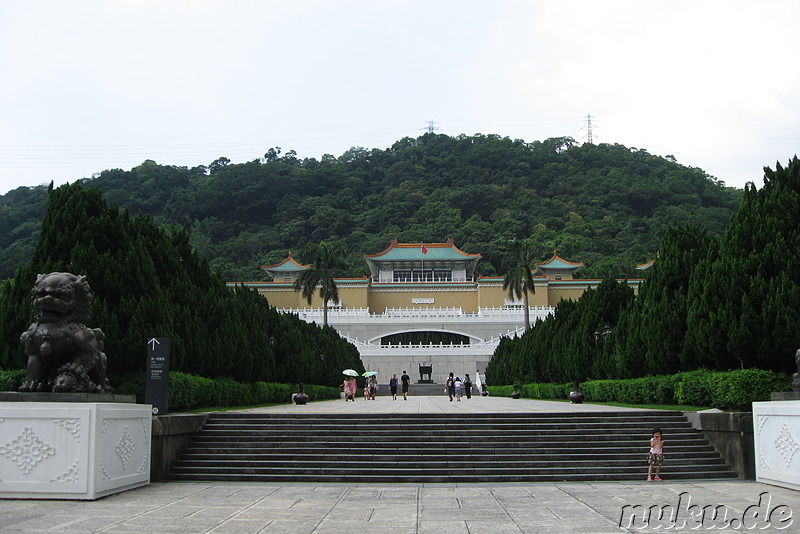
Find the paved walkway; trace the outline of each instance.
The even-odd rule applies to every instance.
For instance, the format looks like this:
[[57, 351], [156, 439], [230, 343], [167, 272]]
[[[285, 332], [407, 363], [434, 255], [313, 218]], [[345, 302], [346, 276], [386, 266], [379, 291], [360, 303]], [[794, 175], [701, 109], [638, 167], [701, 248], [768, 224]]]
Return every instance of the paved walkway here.
[[[637, 482], [450, 485], [337, 485], [214, 483], [158, 483], [90, 502], [15, 500], [0, 500], [0, 532], [81, 534], [97, 532], [116, 533], [359, 533], [461, 533], [466, 534], [523, 533], [606, 533], [654, 531], [689, 531], [700, 525], [689, 513], [693, 509], [698, 519], [701, 507], [723, 505], [715, 522], [708, 515], [704, 526], [740, 530], [757, 523], [757, 527], [767, 526], [765, 521], [757, 522], [753, 513], [760, 510], [766, 520], [772, 512], [772, 527], [758, 532], [800, 532], [800, 492], [744, 481], [668, 482]], [[676, 507], [678, 527], [685, 520], [684, 528], [669, 528], [668, 520], [661, 524], [654, 515], [647, 524], [642, 513], [634, 520], [625, 505]], [[777, 521], [788, 518], [787, 528]]]
[[450, 401], [448, 396], [409, 396], [405, 402], [400, 394], [395, 401], [389, 396], [380, 396], [373, 400], [365, 400], [362, 396], [353, 401], [330, 401], [314, 402], [303, 405], [284, 405], [244, 410], [250, 412], [279, 413], [449, 413], [525, 413], [583, 412], [587, 413], [617, 411], [642, 411], [638, 408], [611, 407], [603, 405], [586, 404], [571, 404], [567, 402], [533, 400], [527, 399], [513, 399], [505, 397], [478, 397], [474, 396], [470, 399], [462, 398], [461, 402]]
[[[91, 502], [28, 500], [0, 500], [0, 532], [41, 533], [267, 533], [290, 534], [358, 533], [391, 534], [598, 533], [682, 531], [716, 529], [768, 532], [800, 532], [800, 492], [749, 481], [725, 480], [695, 482], [669, 481], [667, 468], [664, 482], [635, 482], [499, 484], [345, 484], [228, 483], [156, 483]], [[625, 409], [595, 405], [492, 398], [479, 398], [450, 403], [447, 397], [418, 397], [403, 401], [384, 397], [374, 401], [334, 401], [256, 409], [252, 411], [303, 413], [353, 412], [410, 413], [612, 411]], [[709, 515], [715, 506], [720, 506], [716, 520]], [[648, 521], [643, 513], [651, 508], [654, 512]], [[657, 510], [664, 510], [663, 521], [658, 521]], [[705, 506], [705, 523], [699, 524]], [[678, 513], [670, 523], [670, 511]], [[641, 506], [634, 517], [633, 506]]]

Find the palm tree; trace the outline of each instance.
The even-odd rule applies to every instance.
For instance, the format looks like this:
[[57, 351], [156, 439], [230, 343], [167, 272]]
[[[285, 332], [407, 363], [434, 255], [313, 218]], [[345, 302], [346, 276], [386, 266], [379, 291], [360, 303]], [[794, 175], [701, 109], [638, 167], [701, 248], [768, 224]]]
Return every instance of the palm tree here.
[[505, 274], [503, 289], [508, 291], [509, 299], [516, 300], [523, 298], [524, 305], [525, 332], [530, 331], [529, 302], [529, 293], [534, 294], [535, 290], [532, 270], [536, 258], [533, 245], [530, 241], [521, 241], [514, 239], [509, 242], [507, 253], [503, 260], [502, 264]]
[[329, 301], [339, 302], [338, 288], [333, 277], [333, 271], [346, 268], [344, 247], [336, 242], [330, 243], [323, 241], [318, 244], [309, 244], [302, 255], [311, 260], [312, 267], [302, 272], [294, 284], [294, 289], [302, 292], [302, 296], [311, 304], [317, 287], [319, 286], [319, 295], [323, 302], [323, 325], [327, 327], [328, 317], [328, 305]]

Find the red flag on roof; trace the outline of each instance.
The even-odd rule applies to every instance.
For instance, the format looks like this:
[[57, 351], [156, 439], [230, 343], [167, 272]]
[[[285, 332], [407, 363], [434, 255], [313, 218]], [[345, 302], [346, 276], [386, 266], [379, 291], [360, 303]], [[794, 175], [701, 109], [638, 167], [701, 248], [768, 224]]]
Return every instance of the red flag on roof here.
[[423, 254], [427, 254], [428, 250], [425, 246], [423, 242], [421, 245], [421, 253]]

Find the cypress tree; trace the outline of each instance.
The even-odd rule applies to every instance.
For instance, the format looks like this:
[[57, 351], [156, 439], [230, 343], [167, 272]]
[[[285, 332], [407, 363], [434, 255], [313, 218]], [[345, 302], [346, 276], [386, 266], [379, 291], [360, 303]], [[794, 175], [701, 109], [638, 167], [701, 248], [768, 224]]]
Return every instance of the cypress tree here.
[[800, 218], [800, 160], [795, 156], [785, 168], [777, 163], [775, 172], [765, 167], [764, 186], [757, 190], [753, 184], [746, 186], [740, 210], [734, 215], [722, 241], [719, 257], [706, 264], [706, 271], [698, 273], [690, 319], [690, 331], [687, 337], [692, 353], [702, 361], [720, 369], [740, 367], [757, 367], [788, 372], [794, 368], [793, 355], [800, 342], [800, 334], [796, 327], [800, 319], [800, 236], [797, 231], [797, 222]]
[[[114, 207], [108, 208], [98, 190], [83, 190], [78, 183], [51, 190], [40, 236], [31, 259], [0, 291], [0, 333], [4, 342], [0, 346], [0, 361], [5, 369], [24, 368], [24, 356], [18, 340], [31, 319], [29, 295], [37, 273], [68, 271], [87, 276], [94, 296], [91, 326], [104, 329], [110, 373], [143, 372], [145, 364], [145, 343], [149, 337], [171, 337], [171, 369], [211, 377], [231, 377], [242, 381], [309, 382], [308, 378], [329, 380], [329, 386], [337, 383], [342, 368], [363, 369], [357, 350], [339, 337], [293, 317], [281, 315], [255, 292], [242, 287], [231, 290], [190, 247], [188, 233], [180, 227], [168, 230], [157, 227], [150, 218], [142, 215], [131, 217]], [[313, 350], [323, 338], [331, 358], [322, 363]], [[276, 363], [277, 353], [286, 365]], [[318, 368], [327, 364], [327, 374]]]

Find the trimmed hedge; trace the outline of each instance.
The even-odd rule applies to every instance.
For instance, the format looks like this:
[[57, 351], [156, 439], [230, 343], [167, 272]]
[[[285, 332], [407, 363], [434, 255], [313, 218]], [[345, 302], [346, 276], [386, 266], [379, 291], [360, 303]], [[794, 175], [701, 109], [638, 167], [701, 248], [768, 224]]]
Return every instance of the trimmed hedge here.
[[[708, 406], [725, 410], [751, 410], [751, 402], [770, 401], [770, 392], [791, 391], [791, 380], [787, 374], [757, 369], [742, 369], [723, 372], [698, 370], [671, 375], [653, 376], [623, 380], [598, 380], [583, 382], [580, 386], [587, 402], [620, 402], [634, 404], [670, 404], [692, 406]], [[523, 398], [567, 400], [574, 384], [535, 383], [522, 385], [519, 390]], [[514, 387], [509, 386], [489, 386], [490, 395], [509, 397]]]
[[[168, 407], [172, 412], [207, 407], [247, 406], [265, 404], [284, 404], [291, 403], [291, 395], [298, 392], [298, 385], [260, 382], [252, 383], [241, 383], [229, 378], [210, 379], [180, 372], [169, 372]], [[144, 403], [145, 379], [143, 374], [116, 376], [117, 384], [112, 380], [113, 393], [135, 395], [138, 403]], [[0, 371], [0, 391], [16, 391], [28, 373], [22, 369], [15, 371]], [[311, 401], [340, 398], [340, 388], [306, 384], [304, 390]]]
[[[264, 404], [286, 404], [291, 402], [292, 394], [297, 393], [299, 388], [295, 385], [262, 382], [250, 383], [241, 383], [228, 378], [211, 379], [178, 372], [169, 372], [168, 406], [170, 411], [176, 411], [207, 407], [245, 406]], [[306, 384], [304, 390], [310, 401], [332, 399], [338, 399], [340, 395], [339, 388]]]

